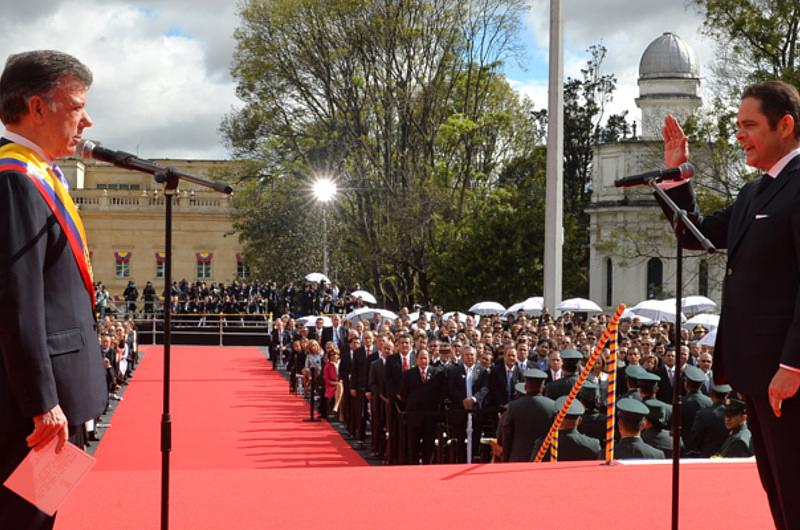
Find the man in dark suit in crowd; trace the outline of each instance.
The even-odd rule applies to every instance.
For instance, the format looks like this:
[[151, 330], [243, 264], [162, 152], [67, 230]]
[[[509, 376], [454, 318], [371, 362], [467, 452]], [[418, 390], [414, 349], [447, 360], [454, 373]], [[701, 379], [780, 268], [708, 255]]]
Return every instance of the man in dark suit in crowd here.
[[504, 409], [508, 402], [513, 398], [515, 385], [522, 381], [522, 374], [519, 369], [516, 350], [512, 344], [506, 347], [502, 358], [502, 362], [496, 365], [489, 374], [489, 397], [491, 405], [499, 409]]
[[394, 344], [387, 339], [382, 339], [379, 357], [370, 364], [368, 378], [368, 391], [366, 395], [370, 405], [372, 424], [372, 452], [374, 456], [384, 459], [386, 448], [386, 412], [390, 401], [386, 391], [385, 367], [387, 358], [393, 353]]
[[580, 367], [580, 363], [583, 358], [582, 354], [576, 350], [572, 349], [568, 349], [560, 352], [562, 363], [561, 369], [562, 373], [561, 378], [547, 384], [545, 391], [545, 396], [554, 400], [564, 395], [568, 395], [578, 378]]
[[[798, 256], [800, 215], [796, 200], [800, 194], [800, 96], [794, 86], [778, 81], [770, 81], [749, 86], [743, 91], [738, 114], [737, 140], [744, 149], [747, 164], [766, 173], [742, 188], [733, 204], [709, 216], [701, 216], [690, 183], [680, 182], [667, 191], [695, 219], [700, 230], [719, 249], [727, 249], [727, 264], [723, 287], [723, 303], [715, 347], [715, 378], [717, 383], [728, 382], [745, 397], [760, 477], [766, 491], [775, 525], [779, 528], [800, 528], [800, 506], [798, 502], [800, 455], [795, 443], [800, 437], [800, 401], [796, 396], [800, 381], [800, 306], [800, 264]], [[664, 158], [666, 167], [677, 167], [688, 160], [688, 139], [675, 118], [667, 116], [664, 129]], [[683, 243], [688, 248], [700, 248], [696, 240], [687, 236]]]
[[400, 437], [399, 431], [400, 427], [398, 414], [400, 387], [404, 373], [416, 365], [412, 351], [412, 339], [408, 333], [402, 333], [397, 336], [397, 352], [388, 357], [385, 368], [386, 382], [386, 393], [390, 401], [387, 407], [387, 427], [390, 433], [390, 445], [387, 449], [389, 453], [389, 462], [393, 464], [399, 463], [401, 457], [398, 453], [400, 446], [398, 438]]
[[270, 334], [270, 344], [269, 348], [270, 354], [270, 359], [272, 363], [272, 369], [276, 371], [278, 365], [288, 354], [287, 350], [291, 348], [292, 337], [290, 332], [284, 328], [284, 324], [282, 319], [278, 318], [273, 322], [273, 329]]
[[[83, 448], [83, 423], [102, 414], [108, 397], [93, 311], [94, 291], [85, 232], [60, 170], [51, 165], [58, 158], [74, 154], [84, 128], [93, 124], [85, 110], [86, 92], [92, 81], [92, 73], [74, 57], [56, 51], [38, 51], [10, 55], [0, 79], [0, 118], [7, 128], [0, 145], [0, 241], [0, 396], [0, 485], [33, 447], [40, 450], [54, 441], [59, 452], [68, 440]], [[0, 486], [0, 528], [31, 529], [52, 528], [55, 520], [4, 487]]]
[[507, 404], [508, 408], [501, 418], [498, 433], [498, 443], [502, 448], [503, 462], [526, 462], [531, 460], [531, 453], [535, 445], [536, 440], [545, 435], [549, 429], [556, 412], [554, 400], [541, 395], [547, 375], [538, 369], [530, 369], [524, 373], [525, 383], [515, 384], [515, 389], [525, 395]]
[[[466, 432], [468, 411], [476, 411], [482, 407], [488, 394], [488, 372], [476, 362], [476, 349], [471, 346], [466, 346], [462, 348], [461, 362], [449, 364], [445, 369], [446, 384], [445, 401], [447, 408], [447, 419], [452, 435], [458, 443], [458, 462], [466, 462]], [[477, 449], [481, 431], [479, 427], [478, 416], [473, 415], [473, 450]]]
[[[373, 334], [369, 331], [365, 331], [362, 344], [353, 350], [353, 360], [350, 378], [351, 411], [354, 417], [355, 433], [357, 439], [363, 443], [366, 441], [366, 431], [368, 411], [368, 404], [366, 396], [368, 385], [369, 368], [371, 363], [378, 359], [378, 352], [373, 342]], [[351, 348], [357, 343], [351, 341]]]
[[672, 403], [673, 399], [673, 383], [675, 375], [676, 363], [676, 354], [674, 348], [668, 348], [663, 357], [663, 364], [656, 369], [654, 373], [659, 376], [660, 380], [658, 384], [658, 388], [656, 398], [663, 402]]
[[324, 347], [327, 342], [333, 341], [335, 345], [340, 351], [348, 346], [348, 333], [346, 329], [340, 325], [340, 319], [339, 315], [332, 315], [331, 320], [332, 326], [326, 327], [322, 330], [321, 341], [322, 339], [321, 346]]
[[400, 390], [400, 399], [403, 403], [407, 420], [407, 427], [408, 449], [406, 463], [417, 464], [421, 461], [423, 465], [432, 463], [434, 443], [434, 430], [436, 419], [432, 414], [438, 410], [444, 379], [443, 371], [429, 366], [429, 353], [423, 349], [416, 352], [415, 360], [416, 368], [410, 369], [403, 373]]

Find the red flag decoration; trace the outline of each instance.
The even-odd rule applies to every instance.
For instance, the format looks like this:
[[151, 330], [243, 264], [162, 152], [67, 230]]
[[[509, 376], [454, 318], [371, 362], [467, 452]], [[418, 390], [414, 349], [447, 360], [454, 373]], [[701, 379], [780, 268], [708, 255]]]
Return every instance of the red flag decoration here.
[[128, 251], [120, 251], [114, 253], [115, 258], [116, 262], [129, 262], [132, 256], [132, 252]]
[[241, 253], [236, 253], [236, 258], [237, 264], [241, 264], [244, 262], [244, 258]]
[[213, 253], [207, 252], [197, 252], [196, 254], [196, 258], [198, 263], [207, 263], [211, 262], [213, 257]]
[[157, 264], [161, 264], [165, 263], [166, 259], [166, 252], [162, 251], [158, 252], [155, 252], [155, 257]]

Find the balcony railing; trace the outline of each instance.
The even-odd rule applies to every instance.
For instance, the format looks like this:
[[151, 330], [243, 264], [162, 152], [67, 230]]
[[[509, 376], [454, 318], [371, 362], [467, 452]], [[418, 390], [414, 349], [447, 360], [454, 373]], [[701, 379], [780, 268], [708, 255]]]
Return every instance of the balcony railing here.
[[[162, 193], [151, 190], [119, 190], [97, 189], [73, 189], [70, 193], [77, 206], [83, 211], [103, 211], [108, 210], [123, 211], [162, 210], [164, 206], [164, 197]], [[196, 211], [227, 214], [233, 211], [230, 196], [226, 196], [212, 192], [198, 191], [178, 193], [173, 201], [173, 205], [176, 210], [185, 212]]]

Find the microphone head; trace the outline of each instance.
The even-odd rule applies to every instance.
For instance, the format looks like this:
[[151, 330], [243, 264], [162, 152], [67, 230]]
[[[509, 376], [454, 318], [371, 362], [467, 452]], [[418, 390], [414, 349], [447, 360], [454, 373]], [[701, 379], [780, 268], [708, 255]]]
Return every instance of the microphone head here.
[[87, 139], [82, 139], [79, 143], [77, 147], [76, 153], [80, 158], [85, 159], [93, 159], [93, 151], [99, 144], [99, 142], [95, 142], [91, 140]]
[[680, 172], [680, 178], [684, 180], [691, 179], [694, 175], [694, 167], [690, 162], [685, 162], [679, 166]]

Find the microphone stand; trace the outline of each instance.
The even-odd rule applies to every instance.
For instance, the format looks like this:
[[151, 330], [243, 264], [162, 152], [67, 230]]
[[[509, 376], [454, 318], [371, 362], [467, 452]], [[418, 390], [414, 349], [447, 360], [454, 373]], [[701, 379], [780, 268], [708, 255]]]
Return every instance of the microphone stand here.
[[694, 237], [709, 254], [715, 253], [716, 249], [689, 218], [686, 210], [681, 209], [657, 183], [657, 177], [647, 179], [647, 184], [661, 200], [673, 213], [672, 220], [673, 228], [676, 238], [676, 313], [674, 326], [676, 355], [675, 374], [673, 378], [672, 420], [671, 431], [673, 440], [672, 459], [672, 499], [671, 526], [672, 530], [678, 530], [679, 502], [681, 413], [682, 402], [680, 385], [682, 368], [680, 351], [682, 342], [681, 335], [682, 293], [683, 271], [683, 242], [687, 231]]

